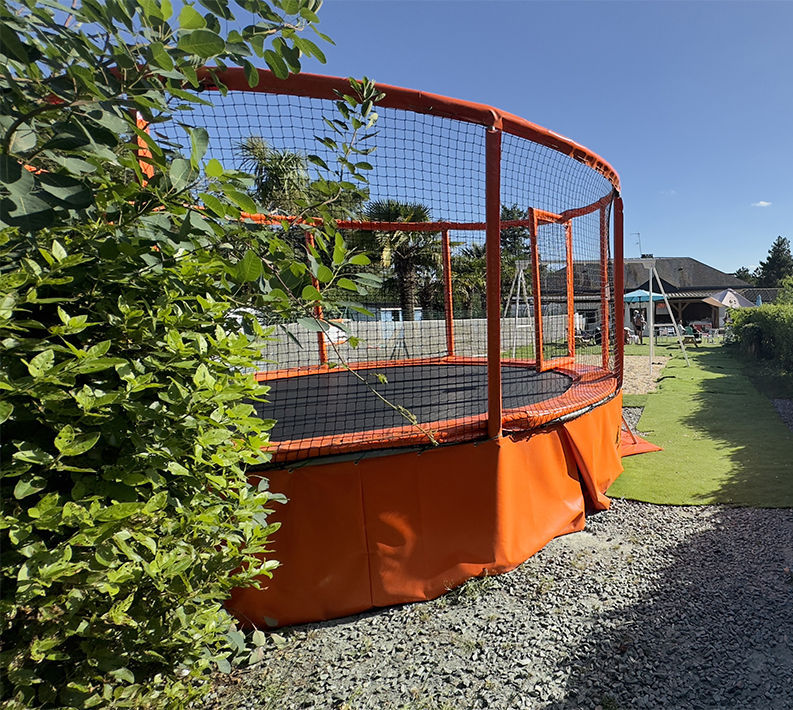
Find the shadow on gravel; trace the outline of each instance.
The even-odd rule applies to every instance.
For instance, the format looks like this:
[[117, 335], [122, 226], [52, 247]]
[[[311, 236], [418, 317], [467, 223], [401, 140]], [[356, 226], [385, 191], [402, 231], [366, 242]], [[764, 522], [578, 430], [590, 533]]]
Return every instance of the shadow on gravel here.
[[[691, 535], [681, 544], [666, 551], [672, 562], [657, 575], [657, 581], [648, 583], [657, 570], [643, 562], [641, 540], [636, 543], [634, 558], [624, 578], [646, 588], [640, 599], [617, 610], [594, 615], [595, 629], [557, 663], [557, 671], [569, 679], [562, 699], [529, 706], [549, 710], [575, 710], [600, 706], [605, 710], [640, 708], [683, 710], [702, 708], [785, 710], [793, 706], [793, 578], [785, 568], [793, 569], [793, 512], [784, 510], [715, 509], [711, 522], [715, 529]], [[571, 597], [570, 605], [582, 602]]]

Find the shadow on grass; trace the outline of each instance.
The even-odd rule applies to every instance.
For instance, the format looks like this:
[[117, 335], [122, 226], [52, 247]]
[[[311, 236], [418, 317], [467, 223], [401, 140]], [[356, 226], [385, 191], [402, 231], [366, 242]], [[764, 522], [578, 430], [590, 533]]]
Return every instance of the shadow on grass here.
[[706, 372], [691, 395], [692, 412], [681, 420], [685, 426], [730, 460], [729, 470], [710, 496], [702, 496], [703, 502], [715, 501], [743, 505], [782, 507], [793, 506], [793, 434], [781, 420], [772, 403], [756, 389], [745, 372], [744, 365], [726, 348], [701, 349], [695, 356], [697, 366]]
[[664, 450], [623, 460], [625, 472], [608, 491], [608, 495], [661, 504], [688, 505], [719, 503], [760, 507], [792, 507], [793, 502], [793, 433], [783, 423], [770, 400], [757, 391], [746, 374], [743, 364], [732, 355], [729, 348], [707, 344], [689, 355], [691, 367], [679, 356], [673, 358], [665, 369], [657, 391], [650, 395], [638, 428]]
[[[599, 706], [616, 710], [632, 708], [779, 710], [791, 708], [790, 679], [793, 675], [793, 588], [788, 568], [793, 560], [793, 513], [784, 510], [712, 509], [668, 509], [668, 514], [684, 517], [709, 516], [703, 530], [670, 545], [669, 538], [654, 541], [668, 561], [660, 570], [652, 558], [645, 560], [640, 543], [634, 551], [626, 581], [635, 575], [634, 587], [625, 591], [629, 604], [593, 615], [591, 630], [557, 660], [557, 672], [568, 677], [564, 698], [541, 705], [544, 710], [569, 710]], [[584, 603], [583, 599], [569, 598], [569, 605]]]

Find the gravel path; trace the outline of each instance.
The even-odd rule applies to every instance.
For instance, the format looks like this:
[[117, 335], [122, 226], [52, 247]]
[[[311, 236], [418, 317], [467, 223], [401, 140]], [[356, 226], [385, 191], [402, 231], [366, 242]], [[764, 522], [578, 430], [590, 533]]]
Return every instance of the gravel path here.
[[597, 709], [656, 708], [682, 710], [702, 708], [785, 709], [793, 706], [793, 511], [703, 507], [675, 508], [615, 500], [611, 510], [589, 518], [586, 531], [559, 538], [510, 574], [472, 581], [438, 600], [371, 612], [356, 617], [288, 629], [270, 636], [268, 654], [262, 665], [230, 679], [207, 704], [206, 708], [451, 710], [461, 708]]

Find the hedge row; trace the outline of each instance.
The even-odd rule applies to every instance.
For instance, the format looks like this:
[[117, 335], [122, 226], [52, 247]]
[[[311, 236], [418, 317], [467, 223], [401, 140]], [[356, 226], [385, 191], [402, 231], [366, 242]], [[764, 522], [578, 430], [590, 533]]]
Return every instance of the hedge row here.
[[759, 359], [774, 360], [782, 370], [793, 371], [793, 304], [776, 304], [774, 305], [764, 305], [757, 308], [737, 310], [732, 313], [734, 324], [733, 328], [735, 339], [747, 354]]

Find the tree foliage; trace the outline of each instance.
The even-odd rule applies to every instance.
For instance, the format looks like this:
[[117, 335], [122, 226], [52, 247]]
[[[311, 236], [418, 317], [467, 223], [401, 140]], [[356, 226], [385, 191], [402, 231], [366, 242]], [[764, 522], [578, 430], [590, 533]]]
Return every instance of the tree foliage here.
[[734, 337], [744, 352], [755, 358], [772, 361], [775, 368], [788, 373], [793, 372], [793, 306], [789, 302], [779, 304], [767, 304], [754, 308], [736, 309], [731, 311]]
[[[228, 5], [211, 0], [184, 5], [176, 16], [168, 0], [85, 0], [72, 4], [0, 0], [0, 412], [2, 426], [2, 632], [0, 698], [3, 707], [185, 707], [200, 691], [208, 669], [227, 670], [233, 657], [251, 652], [222, 605], [232, 587], [258, 584], [278, 564], [266, 556], [273, 529], [267, 515], [280, 497], [248, 482], [246, 467], [264, 461], [269, 423], [256, 418], [252, 404], [267, 392], [250, 374], [272, 334], [238, 309], [251, 305], [322, 330], [309, 316], [319, 294], [313, 282], [360, 294], [365, 284], [353, 273], [367, 258], [349, 252], [326, 211], [324, 227], [314, 229], [314, 245], [299, 262], [275, 229], [250, 229], [239, 222], [240, 211], [258, 211], [248, 192], [254, 180], [207, 158], [208, 132], [186, 119], [189, 109], [207, 101], [192, 92], [203, 61], [244, 66], [250, 83], [258, 81], [251, 57], [260, 56], [280, 77], [300, 69], [301, 56], [323, 58], [321, 50], [298, 31], [316, 25], [317, 0], [240, 1], [245, 16], [258, 18], [242, 30], [221, 34], [221, 23], [235, 19]], [[354, 157], [367, 149], [353, 138], [361, 127], [370, 135], [377, 93], [367, 80], [352, 83], [350, 95], [339, 99], [336, 131], [351, 135], [340, 154], [350, 184], [366, 184]], [[136, 124], [137, 113], [151, 124], [174, 120], [181, 113], [185, 148], [160, 147]], [[320, 186], [328, 198], [345, 192], [347, 184], [327, 178]], [[148, 150], [147, 171], [141, 169], [139, 142]]]
[[793, 256], [791, 252], [790, 241], [786, 238], [779, 236], [771, 246], [766, 260], [761, 262], [754, 275], [758, 286], [774, 288], [779, 287], [785, 278], [793, 275]]
[[[388, 269], [393, 269], [396, 279], [403, 321], [414, 321], [420, 271], [429, 268], [435, 275], [440, 269], [440, 238], [437, 232], [424, 232], [401, 230], [374, 231], [361, 236], [369, 251], [379, 254], [382, 266]], [[364, 209], [365, 218], [374, 222], [399, 223], [422, 223], [430, 221], [430, 211], [426, 205], [419, 203], [410, 203], [390, 198], [370, 202]]]
[[753, 286], [757, 285], [757, 280], [753, 272], [748, 269], [748, 267], [741, 267], [735, 271], [733, 275], [737, 278], [744, 281], [749, 284]]

